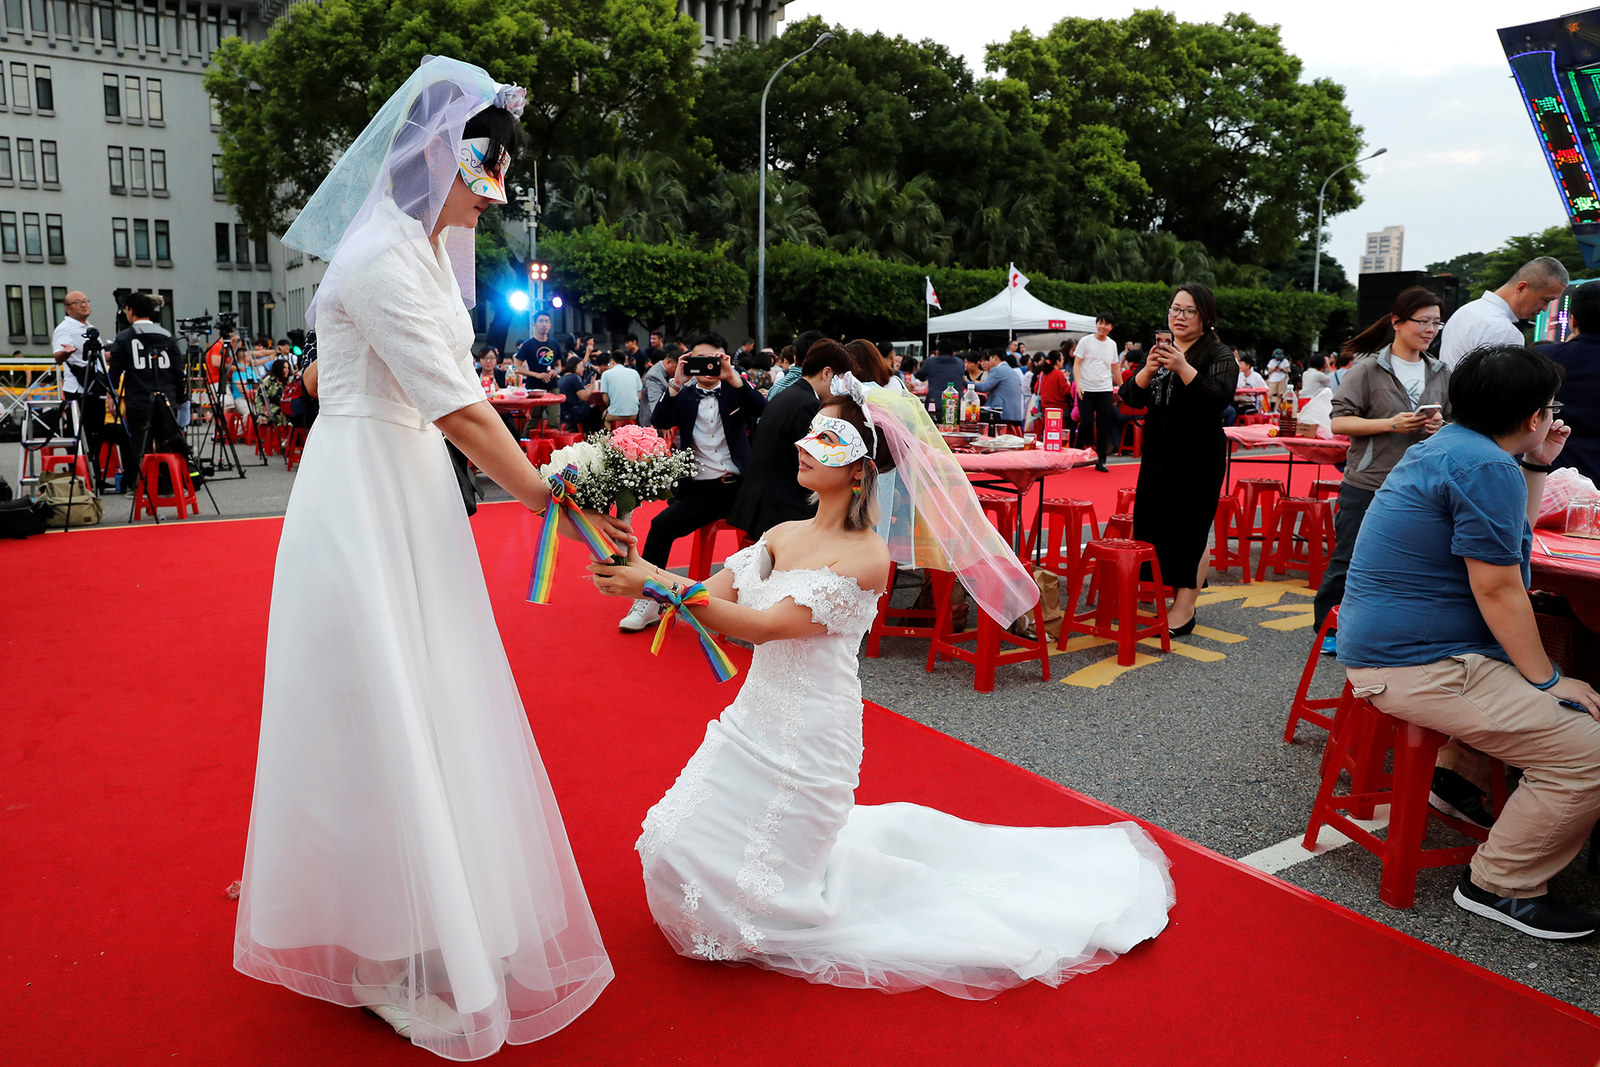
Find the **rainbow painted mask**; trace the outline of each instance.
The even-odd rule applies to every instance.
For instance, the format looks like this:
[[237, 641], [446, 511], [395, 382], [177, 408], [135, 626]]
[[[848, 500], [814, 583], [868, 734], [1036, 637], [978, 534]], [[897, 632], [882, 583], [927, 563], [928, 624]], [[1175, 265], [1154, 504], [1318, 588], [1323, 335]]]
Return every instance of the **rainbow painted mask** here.
[[[868, 456], [869, 452], [860, 432], [848, 421], [819, 413], [812, 420], [809, 434], [796, 444], [822, 464], [831, 467], [843, 467]], [[825, 442], [820, 435], [829, 431], [837, 437], [838, 443]]]
[[461, 141], [458, 151], [458, 162], [464, 183], [473, 194], [485, 197], [499, 203], [507, 203], [504, 182], [509, 163], [509, 154], [502, 150], [494, 168], [488, 167], [484, 159], [489, 147], [489, 138], [481, 137]]

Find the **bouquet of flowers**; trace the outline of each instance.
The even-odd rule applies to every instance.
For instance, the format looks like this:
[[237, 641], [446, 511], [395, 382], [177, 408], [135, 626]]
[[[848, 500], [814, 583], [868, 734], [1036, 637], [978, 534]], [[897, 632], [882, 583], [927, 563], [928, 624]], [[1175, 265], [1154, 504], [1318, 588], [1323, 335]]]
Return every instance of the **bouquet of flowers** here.
[[622, 426], [612, 433], [592, 433], [586, 440], [555, 451], [539, 472], [547, 478], [573, 468], [573, 500], [582, 508], [604, 512], [614, 505], [623, 516], [644, 501], [664, 499], [680, 479], [691, 476], [696, 470], [692, 450], [673, 450], [654, 432], [644, 427]]

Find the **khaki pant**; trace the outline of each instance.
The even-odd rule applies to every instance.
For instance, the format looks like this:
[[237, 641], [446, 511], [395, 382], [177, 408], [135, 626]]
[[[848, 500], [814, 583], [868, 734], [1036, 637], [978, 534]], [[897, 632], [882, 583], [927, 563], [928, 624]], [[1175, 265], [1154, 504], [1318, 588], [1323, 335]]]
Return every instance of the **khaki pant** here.
[[605, 429], [610, 430], [623, 425], [637, 425], [637, 416], [614, 416], [608, 413], [603, 418]]
[[1600, 724], [1585, 712], [1562, 707], [1554, 697], [1536, 689], [1510, 664], [1474, 653], [1419, 666], [1388, 668], [1350, 668], [1346, 671], [1356, 695], [1367, 699], [1387, 714], [1453, 737], [1524, 771], [1523, 778], [1471, 863], [1472, 879], [1479, 887], [1505, 897], [1521, 898], [1543, 895], [1550, 880], [1576, 857], [1600, 814]]

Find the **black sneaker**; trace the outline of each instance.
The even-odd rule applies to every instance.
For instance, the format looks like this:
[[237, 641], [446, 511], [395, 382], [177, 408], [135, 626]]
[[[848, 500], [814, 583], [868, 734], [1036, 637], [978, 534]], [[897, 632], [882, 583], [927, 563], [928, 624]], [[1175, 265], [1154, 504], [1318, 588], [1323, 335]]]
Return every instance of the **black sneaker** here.
[[1474, 784], [1456, 772], [1441, 768], [1435, 768], [1429, 798], [1430, 806], [1442, 813], [1477, 825], [1485, 829], [1492, 828], [1495, 820], [1484, 795]]
[[1582, 938], [1595, 932], [1597, 924], [1593, 917], [1560, 903], [1548, 894], [1526, 898], [1501, 897], [1478, 887], [1471, 881], [1470, 872], [1465, 872], [1454, 891], [1453, 900], [1463, 909], [1501, 923], [1527, 935], [1548, 940], [1561, 940]]

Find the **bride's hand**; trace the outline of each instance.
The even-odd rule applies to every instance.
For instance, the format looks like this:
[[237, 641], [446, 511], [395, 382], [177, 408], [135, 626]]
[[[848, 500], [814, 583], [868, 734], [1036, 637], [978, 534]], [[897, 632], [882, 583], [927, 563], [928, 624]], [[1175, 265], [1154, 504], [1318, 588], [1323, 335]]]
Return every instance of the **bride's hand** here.
[[591, 562], [587, 568], [597, 589], [605, 595], [639, 599], [642, 595], [645, 581], [653, 576], [653, 569], [637, 561], [636, 557], [630, 557], [630, 563], [617, 564], [601, 561]]
[[[607, 514], [586, 510], [583, 512], [592, 524], [617, 544], [626, 548], [636, 544], [637, 538], [632, 532], [629, 522]], [[569, 517], [563, 515], [560, 527], [561, 535], [574, 540], [582, 540], [581, 536], [571, 522]]]

